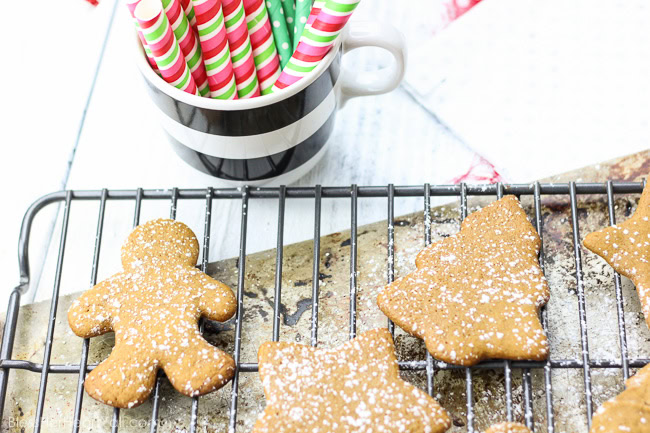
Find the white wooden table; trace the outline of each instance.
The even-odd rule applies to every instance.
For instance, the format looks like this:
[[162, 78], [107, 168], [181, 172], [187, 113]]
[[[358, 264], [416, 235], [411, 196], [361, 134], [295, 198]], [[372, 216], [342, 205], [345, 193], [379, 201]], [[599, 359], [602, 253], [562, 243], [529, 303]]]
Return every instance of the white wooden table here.
[[[626, 2], [499, 0], [486, 0], [434, 37], [435, 19], [425, 20], [439, 11], [441, 5], [427, 0], [394, 1], [364, 0], [354, 18], [391, 20], [405, 32], [410, 48], [409, 72], [405, 84], [391, 94], [354, 100], [342, 110], [326, 156], [298, 185], [400, 184], [447, 183], [469, 169], [477, 154], [486, 156], [507, 181], [525, 181], [647, 148], [650, 137], [647, 115], [650, 98], [649, 64], [645, 51], [650, 44], [650, 8], [641, 0]], [[15, 66], [2, 68], [4, 113], [0, 137], [8, 154], [2, 161], [0, 176], [5, 190], [2, 214], [0, 254], [0, 306], [18, 281], [15, 253], [21, 217], [28, 204], [41, 195], [60, 189], [215, 187], [215, 180], [188, 167], [172, 152], [155, 120], [141, 80], [132, 61], [132, 24], [125, 6], [113, 0], [104, 0], [95, 8], [80, 0], [63, 2], [40, 2], [30, 31], [25, 31], [23, 20], [11, 20], [3, 28], [6, 51]], [[39, 217], [31, 246], [32, 286], [24, 301], [50, 297], [54, 250], [58, 245], [57, 210], [54, 206]], [[238, 231], [230, 223], [239, 221], [240, 207], [227, 205], [215, 209], [210, 261], [237, 255]], [[118, 246], [131, 227], [124, 207], [107, 212], [105, 240], [100, 267], [100, 279], [119, 268]], [[254, 202], [250, 211], [257, 221], [247, 249], [252, 252], [275, 247], [276, 203]], [[69, 249], [66, 254], [62, 292], [74, 292], [88, 287], [92, 251]], [[311, 204], [305, 203], [287, 210], [286, 244], [312, 237]], [[322, 234], [348, 227], [350, 210], [333, 202], [325, 207]], [[95, 236], [96, 208], [74, 212], [74, 236]], [[346, 59], [360, 70], [372, 69], [388, 60], [380, 52], [369, 50]], [[360, 204], [360, 224], [385, 218], [385, 206]], [[199, 230], [203, 216], [201, 206], [180, 208], [178, 217]], [[406, 199], [397, 203], [396, 215], [417, 210], [421, 203]], [[143, 208], [143, 219], [165, 215], [169, 211], [161, 205]], [[8, 16], [20, 17], [20, 2], [8, 3]], [[41, 273], [47, 284], [39, 288]]]

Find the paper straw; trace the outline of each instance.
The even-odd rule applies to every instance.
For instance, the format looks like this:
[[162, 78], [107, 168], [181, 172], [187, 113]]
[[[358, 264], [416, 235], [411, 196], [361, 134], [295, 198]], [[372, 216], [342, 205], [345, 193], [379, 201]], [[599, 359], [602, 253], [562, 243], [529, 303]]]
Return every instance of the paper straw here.
[[181, 6], [180, 0], [162, 0], [162, 4], [175, 36], [177, 40], [201, 96], [208, 96], [210, 91], [207, 80], [207, 76], [203, 61], [201, 49], [198, 39], [191, 26]]
[[293, 44], [293, 40], [295, 32], [294, 31], [294, 21], [296, 9], [295, 0], [281, 0], [282, 7], [285, 18], [286, 24], [288, 31], [291, 45]]
[[225, 23], [230, 49], [238, 95], [241, 98], [249, 98], [259, 96], [260, 92], [257, 78], [255, 65], [246, 22], [246, 18], [242, 0], [222, 0], [223, 13], [225, 18]]
[[309, 29], [324, 6], [326, 2], [326, 0], [315, 0], [312, 6], [312, 8], [305, 26], [305, 29]]
[[294, 52], [298, 45], [312, 8], [311, 0], [296, 0], [296, 5], [294, 23], [293, 48]]
[[274, 40], [269, 19], [265, 5], [265, 0], [243, 0], [250, 40], [253, 50], [254, 63], [255, 63], [260, 90], [262, 95], [271, 93], [273, 86], [281, 72], [279, 59]]
[[191, 26], [196, 30], [197, 23], [194, 9], [193, 5], [192, 0], [180, 0], [182, 8]]
[[281, 2], [281, 0], [267, 0], [266, 4], [268, 12], [272, 25], [272, 29], [277, 51], [280, 59], [281, 68], [284, 68], [289, 61], [293, 52], [291, 39], [288, 30]]
[[134, 14], [140, 25], [144, 36], [150, 48], [164, 80], [177, 88], [189, 93], [198, 95], [198, 90], [166, 15], [163, 10], [160, 0], [141, 0], [134, 10]]
[[273, 91], [285, 88], [301, 79], [315, 68], [335, 43], [336, 39], [354, 11], [360, 0], [327, 0], [324, 6], [309, 29], [304, 31], [297, 49], [274, 86]]
[[134, 12], [136, 5], [142, 0], [127, 0], [127, 7], [133, 19], [136, 29], [139, 38], [141, 42], [147, 58], [152, 69], [158, 73], [159, 71], [157, 65], [149, 47], [145, 39], [137, 19], [135, 19]]
[[222, 10], [221, 0], [192, 0], [197, 22], [197, 28], [202, 49], [204, 62], [207, 74], [211, 97], [218, 99], [237, 99], [237, 90], [225, 26], [225, 22]]

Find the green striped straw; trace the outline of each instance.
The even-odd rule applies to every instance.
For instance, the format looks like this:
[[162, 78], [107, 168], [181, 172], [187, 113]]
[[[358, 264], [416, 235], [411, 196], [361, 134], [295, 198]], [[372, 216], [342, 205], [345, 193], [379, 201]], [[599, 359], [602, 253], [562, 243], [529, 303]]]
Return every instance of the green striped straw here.
[[311, 11], [312, 5], [311, 0], [296, 0], [295, 15], [294, 30], [293, 39], [293, 51], [296, 50], [302, 34], [306, 24]]
[[266, 0], [266, 4], [269, 16], [270, 16], [272, 30], [276, 46], [280, 59], [281, 68], [283, 69], [290, 59], [293, 53], [292, 48], [292, 43], [289, 34], [281, 2], [281, 0]]

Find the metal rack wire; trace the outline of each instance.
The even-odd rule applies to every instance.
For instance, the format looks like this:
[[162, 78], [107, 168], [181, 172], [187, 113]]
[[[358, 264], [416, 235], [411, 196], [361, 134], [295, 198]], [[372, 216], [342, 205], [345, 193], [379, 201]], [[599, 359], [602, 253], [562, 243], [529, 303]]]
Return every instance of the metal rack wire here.
[[[423, 245], [431, 244], [431, 197], [449, 196], [458, 197], [460, 205], [460, 221], [468, 215], [467, 200], [469, 196], [493, 196], [500, 199], [505, 193], [532, 197], [534, 205], [534, 224], [543, 241], [544, 231], [541, 206], [541, 195], [560, 195], [569, 197], [582, 354], [581, 359], [549, 359], [543, 362], [491, 360], [470, 368], [451, 365], [435, 360], [428, 353], [425, 360], [401, 361], [401, 370], [426, 372], [427, 393], [434, 394], [434, 374], [436, 370], [464, 369], [466, 382], [467, 431], [474, 432], [473, 373], [483, 369], [502, 369], [505, 377], [505, 405], [507, 420], [513, 419], [512, 377], [514, 369], [522, 369], [524, 416], [527, 427], [534, 429], [531, 369], [543, 369], [547, 432], [553, 432], [555, 428], [551, 373], [553, 369], [582, 369], [587, 423], [590, 427], [593, 408], [591, 389], [591, 368], [620, 368], [623, 380], [629, 378], [629, 369], [645, 366], [649, 359], [628, 359], [621, 279], [617, 273], [614, 278], [621, 359], [591, 359], [589, 353], [577, 197], [582, 194], [598, 194], [606, 197], [610, 224], [615, 224], [614, 209], [614, 194], [640, 194], [645, 183], [609, 181], [605, 183], [587, 183], [488, 185], [441, 185], [362, 187], [354, 185], [347, 187], [298, 187], [222, 189], [123, 190], [115, 191], [62, 191], [45, 196], [34, 203], [24, 217], [19, 243], [20, 282], [10, 295], [0, 353], [0, 417], [3, 412], [7, 395], [8, 377], [12, 370], [27, 370], [41, 375], [34, 426], [34, 433], [40, 433], [49, 374], [79, 375], [74, 406], [73, 433], [78, 433], [84, 396], [83, 383], [85, 375], [96, 366], [88, 364], [89, 340], [84, 340], [78, 364], [54, 364], [50, 362], [65, 250], [72, 201], [99, 201], [99, 207], [90, 284], [97, 283], [97, 269], [102, 240], [106, 203], [113, 200], [134, 201], [133, 226], [139, 225], [141, 204], [145, 200], [170, 200], [170, 217], [175, 219], [178, 200], [205, 200], [205, 220], [201, 268], [204, 272], [208, 263], [211, 227], [211, 213], [214, 200], [240, 200], [241, 206], [240, 241], [236, 295], [238, 306], [235, 324], [234, 358], [236, 369], [231, 386], [229, 425], [230, 431], [236, 431], [239, 402], [239, 378], [241, 373], [257, 372], [257, 363], [241, 363], [242, 331], [249, 199], [275, 199], [278, 203], [278, 217], [272, 341], [279, 341], [280, 329], [285, 202], [289, 199], [314, 199], [314, 236], [310, 344], [315, 347], [318, 343], [318, 314], [322, 199], [349, 198], [351, 212], [350, 275], [349, 338], [356, 337], [357, 297], [357, 216], [358, 198], [387, 199], [387, 283], [394, 281], [395, 251], [394, 204], [396, 197], [423, 197], [424, 224]], [[28, 251], [32, 223], [37, 213], [46, 206], [57, 202], [62, 203], [62, 226], [44, 354], [42, 363], [11, 359], [21, 298], [29, 288], [30, 278]], [[161, 375], [158, 375], [152, 396], [151, 433], [156, 433], [159, 421]], [[192, 399], [189, 431], [196, 432], [199, 397]], [[118, 432], [120, 410], [115, 408], [112, 418], [112, 432]], [[541, 317], [543, 327], [548, 334], [548, 319], [546, 310], [542, 308]], [[543, 248], [538, 259], [543, 270], [545, 257]], [[394, 332], [394, 325], [388, 320], [389, 331]]]

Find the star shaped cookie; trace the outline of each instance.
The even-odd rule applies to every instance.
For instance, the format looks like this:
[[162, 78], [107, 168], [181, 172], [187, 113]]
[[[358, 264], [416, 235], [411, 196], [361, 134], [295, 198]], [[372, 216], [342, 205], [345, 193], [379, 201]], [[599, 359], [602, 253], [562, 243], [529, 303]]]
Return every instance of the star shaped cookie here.
[[650, 432], [650, 365], [647, 365], [626, 381], [626, 390], [615, 397], [607, 401], [597, 410], [592, 419], [592, 425], [590, 433], [608, 433], [613, 432], [646, 433]]
[[584, 240], [585, 247], [603, 258], [619, 273], [629, 278], [635, 284], [641, 303], [646, 322], [650, 327], [650, 187], [646, 186], [643, 192], [637, 208], [633, 216], [624, 222], [587, 235]]
[[458, 233], [432, 244], [419, 253], [416, 259], [417, 270], [386, 287], [379, 295], [377, 301], [379, 307], [387, 316], [408, 333], [423, 339], [429, 352], [437, 359], [457, 365], [471, 366], [485, 359], [496, 358], [519, 360], [544, 360], [548, 354], [548, 343], [538, 316], [538, 310], [549, 300], [549, 289], [538, 262], [538, 254], [541, 244], [539, 236], [528, 220], [518, 200], [513, 196], [507, 196], [466, 217]]
[[252, 433], [298, 433], [331, 432], [335, 433], [374, 432], [436, 433], [445, 431], [450, 425], [450, 420], [444, 409], [431, 397], [416, 387], [400, 379], [391, 334], [385, 329], [375, 329], [362, 334], [335, 350], [324, 350], [295, 343], [281, 342], [267, 342], [260, 347], [258, 355], [260, 375], [263, 383], [267, 404], [266, 408], [255, 424]]

